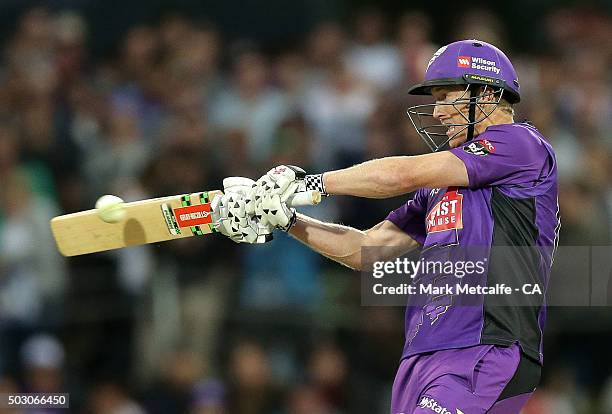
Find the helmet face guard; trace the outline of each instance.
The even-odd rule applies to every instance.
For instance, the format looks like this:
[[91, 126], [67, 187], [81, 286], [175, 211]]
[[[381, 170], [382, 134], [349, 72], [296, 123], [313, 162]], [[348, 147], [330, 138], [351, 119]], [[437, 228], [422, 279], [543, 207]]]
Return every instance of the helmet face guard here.
[[[503, 97], [504, 89], [502, 88], [488, 90], [488, 86], [482, 87], [482, 93], [475, 95], [480, 85], [474, 84], [467, 84], [461, 96], [452, 102], [415, 105], [408, 108], [407, 113], [413, 125], [420, 136], [432, 151], [436, 152], [449, 149], [449, 143], [455, 138], [467, 130], [467, 142], [473, 138], [475, 126], [490, 117], [499, 105]], [[439, 122], [433, 115], [434, 109], [440, 106], [452, 106], [465, 122], [448, 124]], [[447, 132], [451, 128], [458, 128], [456, 132], [449, 136]], [[492, 96], [496, 97], [495, 101], [483, 101]], [[476, 120], [476, 109], [480, 111], [481, 117]], [[463, 113], [466, 106], [468, 107], [468, 114]], [[494, 106], [488, 111], [486, 106]]]

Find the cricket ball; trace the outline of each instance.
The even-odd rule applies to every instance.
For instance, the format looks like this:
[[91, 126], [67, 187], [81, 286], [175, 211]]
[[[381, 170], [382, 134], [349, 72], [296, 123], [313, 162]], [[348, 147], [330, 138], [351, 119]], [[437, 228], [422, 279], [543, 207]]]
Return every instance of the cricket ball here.
[[126, 211], [124, 205], [124, 201], [119, 197], [112, 195], [104, 195], [97, 200], [95, 206], [97, 213], [98, 217], [105, 222], [110, 223], [116, 223], [122, 221], [126, 215]]

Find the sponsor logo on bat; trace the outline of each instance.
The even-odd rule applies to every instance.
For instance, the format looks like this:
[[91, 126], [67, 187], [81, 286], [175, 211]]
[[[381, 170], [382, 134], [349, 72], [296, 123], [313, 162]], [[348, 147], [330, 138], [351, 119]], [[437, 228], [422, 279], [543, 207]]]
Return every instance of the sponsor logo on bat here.
[[175, 217], [170, 206], [164, 202], [161, 206], [162, 214], [166, 223], [167, 227], [171, 235], [180, 235], [181, 231], [178, 225]]
[[179, 218], [182, 221], [192, 220], [201, 219], [208, 217], [210, 214], [209, 212], [195, 212], [191, 213], [181, 214]]
[[174, 216], [176, 217], [178, 226], [182, 228], [203, 225], [212, 223], [212, 216], [209, 203], [205, 203], [205, 204], [182, 207], [174, 209]]

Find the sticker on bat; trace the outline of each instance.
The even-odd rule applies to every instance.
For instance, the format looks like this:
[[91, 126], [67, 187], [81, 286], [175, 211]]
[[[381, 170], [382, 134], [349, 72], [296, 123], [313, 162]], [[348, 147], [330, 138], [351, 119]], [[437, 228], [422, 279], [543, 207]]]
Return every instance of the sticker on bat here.
[[163, 216], [170, 234], [175, 235], [180, 235], [181, 231], [178, 225], [175, 217], [169, 204], [163, 203], [161, 206], [162, 214]]
[[212, 214], [210, 210], [210, 203], [188, 206], [173, 209], [174, 217], [176, 218], [178, 226], [182, 228], [187, 227], [203, 225], [212, 223]]

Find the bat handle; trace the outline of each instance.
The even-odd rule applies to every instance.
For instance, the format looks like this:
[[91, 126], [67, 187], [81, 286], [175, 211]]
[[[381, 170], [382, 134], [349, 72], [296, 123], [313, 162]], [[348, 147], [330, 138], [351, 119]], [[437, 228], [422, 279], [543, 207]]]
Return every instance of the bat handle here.
[[290, 207], [294, 207], [316, 205], [321, 202], [321, 192], [314, 190], [309, 190], [311, 191], [298, 192], [288, 198], [287, 203]]

